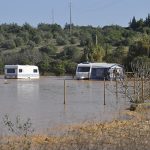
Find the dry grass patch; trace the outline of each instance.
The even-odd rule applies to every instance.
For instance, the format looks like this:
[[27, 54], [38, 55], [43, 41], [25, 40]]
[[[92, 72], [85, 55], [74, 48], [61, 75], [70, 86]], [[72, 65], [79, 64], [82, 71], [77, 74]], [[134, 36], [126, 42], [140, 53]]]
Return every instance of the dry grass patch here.
[[88, 122], [81, 124], [58, 128], [55, 130], [57, 134], [40, 135], [36, 135], [24, 137], [18, 136], [20, 137], [6, 137], [1, 139], [0, 149], [3, 150], [136, 150], [149, 150], [150, 146], [150, 121], [147, 116], [149, 113], [149, 108], [145, 104], [138, 106], [135, 112], [127, 111], [125, 112], [129, 115], [132, 116], [132, 120], [122, 120], [124, 121], [115, 120], [111, 122], [101, 123], [92, 122]]

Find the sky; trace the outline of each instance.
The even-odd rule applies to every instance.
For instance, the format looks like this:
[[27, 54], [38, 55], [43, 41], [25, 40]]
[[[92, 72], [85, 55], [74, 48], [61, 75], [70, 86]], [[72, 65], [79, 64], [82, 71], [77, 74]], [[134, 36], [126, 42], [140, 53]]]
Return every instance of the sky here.
[[[125, 27], [129, 25], [130, 19], [131, 21], [134, 15], [137, 20], [141, 18], [145, 19], [150, 13], [150, 0], [0, 0], [0, 24], [5, 23], [17, 23], [18, 25], [22, 25], [26, 23], [36, 27], [39, 23], [46, 23], [50, 24], [52, 23], [56, 23], [64, 27], [66, 23], [70, 23], [70, 15], [73, 25], [85, 26], [90, 25], [97, 27], [98, 26], [102, 27], [108, 25], [117, 25]], [[70, 2], [71, 4], [71, 11], [70, 10]]]

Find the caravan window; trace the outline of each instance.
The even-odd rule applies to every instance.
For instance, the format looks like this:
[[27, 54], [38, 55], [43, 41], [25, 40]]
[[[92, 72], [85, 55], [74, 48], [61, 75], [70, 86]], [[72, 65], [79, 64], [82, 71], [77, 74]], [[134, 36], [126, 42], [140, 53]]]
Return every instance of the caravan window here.
[[19, 69], [19, 73], [23, 72], [22, 71], [22, 69]]
[[7, 71], [7, 73], [15, 73], [15, 69], [11, 68], [8, 68]]
[[78, 70], [76, 71], [81, 72], [89, 72], [90, 71], [90, 67], [78, 67]]
[[33, 73], [37, 73], [37, 69], [33, 69]]

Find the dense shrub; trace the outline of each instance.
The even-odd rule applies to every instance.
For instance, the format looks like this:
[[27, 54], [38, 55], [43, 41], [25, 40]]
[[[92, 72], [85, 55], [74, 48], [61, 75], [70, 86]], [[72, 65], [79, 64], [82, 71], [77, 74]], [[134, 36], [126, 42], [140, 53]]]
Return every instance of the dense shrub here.
[[1, 47], [7, 49], [12, 49], [16, 47], [14, 40], [8, 40], [3, 42], [2, 41]]

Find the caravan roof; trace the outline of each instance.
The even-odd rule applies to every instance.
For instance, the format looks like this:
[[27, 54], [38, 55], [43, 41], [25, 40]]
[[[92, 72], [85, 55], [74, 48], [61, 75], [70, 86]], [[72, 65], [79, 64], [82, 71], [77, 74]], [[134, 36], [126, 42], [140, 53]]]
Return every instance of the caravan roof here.
[[119, 64], [111, 63], [81, 63], [77, 65], [80, 66], [92, 66], [93, 69], [93, 67], [96, 68], [98, 67], [99, 68], [112, 68], [117, 67], [115, 68], [120, 68], [120, 65]]
[[38, 67], [34, 65], [5, 65], [5, 68], [12, 68], [25, 67]]

